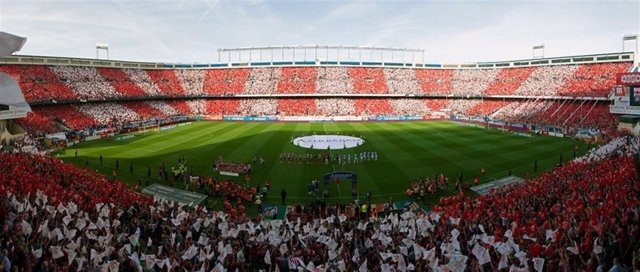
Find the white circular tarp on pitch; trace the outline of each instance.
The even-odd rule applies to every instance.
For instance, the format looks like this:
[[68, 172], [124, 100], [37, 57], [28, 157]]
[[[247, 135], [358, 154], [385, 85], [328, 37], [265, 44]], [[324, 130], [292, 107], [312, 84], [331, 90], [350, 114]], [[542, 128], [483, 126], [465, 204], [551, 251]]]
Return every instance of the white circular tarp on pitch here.
[[313, 135], [309, 136], [298, 137], [293, 140], [293, 144], [297, 146], [305, 148], [309, 148], [321, 150], [325, 150], [329, 148], [333, 150], [343, 149], [356, 147], [362, 145], [365, 141], [362, 139], [357, 137], [338, 135]]

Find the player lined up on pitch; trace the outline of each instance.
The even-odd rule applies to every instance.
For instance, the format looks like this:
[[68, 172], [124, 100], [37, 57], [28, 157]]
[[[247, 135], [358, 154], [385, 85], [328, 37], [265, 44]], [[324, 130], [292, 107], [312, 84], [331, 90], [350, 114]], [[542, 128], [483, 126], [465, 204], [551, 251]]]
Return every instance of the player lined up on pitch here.
[[363, 151], [365, 152], [341, 154], [317, 153], [294, 153], [296, 152], [281, 153], [279, 157], [281, 163], [294, 163], [317, 164], [323, 163], [327, 165], [331, 163], [335, 163], [342, 165], [369, 162], [378, 160], [378, 151]]

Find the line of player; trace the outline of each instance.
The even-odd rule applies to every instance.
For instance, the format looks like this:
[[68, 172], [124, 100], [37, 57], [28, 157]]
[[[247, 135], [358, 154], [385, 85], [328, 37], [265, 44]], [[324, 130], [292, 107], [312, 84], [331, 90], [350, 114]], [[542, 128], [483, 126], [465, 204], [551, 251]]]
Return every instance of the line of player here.
[[378, 151], [362, 151], [364, 152], [348, 153], [342, 153], [330, 154], [326, 152], [320, 153], [298, 153], [294, 152], [280, 153], [279, 158], [281, 163], [294, 163], [317, 164], [323, 163], [327, 165], [333, 162], [337, 163], [339, 165], [353, 164], [369, 162], [378, 160]]

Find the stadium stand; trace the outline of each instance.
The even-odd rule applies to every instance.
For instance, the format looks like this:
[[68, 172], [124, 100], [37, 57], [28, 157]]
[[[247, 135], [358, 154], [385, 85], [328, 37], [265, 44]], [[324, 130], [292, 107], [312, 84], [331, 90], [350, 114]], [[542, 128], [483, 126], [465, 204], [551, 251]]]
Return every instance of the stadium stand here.
[[186, 93], [174, 71], [175, 70], [144, 70], [154, 84], [159, 87], [162, 96], [172, 97], [185, 95]]
[[172, 100], [167, 102], [167, 104], [183, 115], [189, 115], [193, 114], [197, 110], [202, 111], [203, 109], [202, 104], [198, 105], [198, 103], [189, 103], [189, 101], [181, 100]]
[[502, 95], [547, 96], [559, 95], [576, 97], [591, 96], [605, 97], [615, 83], [614, 75], [629, 69], [631, 64], [627, 62], [604, 63], [489, 69], [421, 69], [399, 68], [327, 67], [289, 67], [202, 69], [174, 69], [152, 70], [71, 66], [0, 65], [0, 70], [14, 77], [25, 91], [25, 97], [29, 102], [70, 101], [81, 99], [96, 101], [121, 98], [164, 97], [246, 94], [266, 95], [275, 93], [292, 94], [410, 94], [445, 95], [453, 94], [457, 96]]
[[479, 100], [457, 99], [451, 99], [453, 100], [449, 100], [447, 106], [446, 104], [446, 108], [451, 110], [454, 113], [458, 113], [462, 114], [466, 112], [471, 108], [472, 108], [481, 103], [481, 101]]
[[454, 69], [416, 69], [416, 76], [421, 85], [422, 91], [424, 94], [431, 95], [447, 95], [452, 93], [453, 87], [453, 79]]
[[238, 110], [240, 114], [245, 115], [277, 115], [277, 103], [275, 99], [247, 99], [240, 102], [240, 106]]
[[348, 72], [352, 82], [353, 89], [353, 93], [362, 94], [384, 94], [389, 93], [385, 78], [385, 75], [382, 68], [363, 68], [357, 67], [355, 68], [348, 68]]
[[429, 109], [432, 111], [439, 111], [445, 109], [447, 104], [448, 104], [448, 101], [444, 99], [429, 99], [424, 101], [428, 109]]
[[499, 72], [494, 81], [491, 82], [484, 92], [485, 95], [513, 95], [523, 82], [525, 80], [530, 77], [531, 73], [537, 68], [533, 67], [526, 67], [524, 68], [514, 68], [500, 69]]
[[242, 68], [243, 69], [211, 69], [205, 71], [204, 82], [204, 93], [211, 95], [224, 95], [239, 94], [243, 92], [246, 82], [251, 70]]
[[422, 101], [417, 99], [389, 99], [389, 103], [390, 103], [393, 109], [393, 114], [406, 115], [426, 115], [431, 112]]
[[147, 96], [164, 96], [163, 92], [157, 84], [153, 82], [151, 78], [144, 70], [138, 69], [124, 69], [126, 75], [132, 82], [138, 86], [145, 92]]
[[160, 112], [161, 116], [174, 116], [179, 115], [178, 111], [163, 101], [159, 101], [156, 100], [152, 101], [146, 101], [145, 103], [149, 105], [154, 108]]
[[317, 74], [317, 94], [349, 94], [353, 93], [352, 81], [349, 75], [348, 69], [344, 67], [319, 67]]
[[46, 66], [28, 65], [0, 65], [0, 71], [6, 73], [14, 78], [19, 84], [27, 102], [36, 102], [56, 100], [75, 100], [79, 98], [76, 95], [66, 84], [62, 82], [56, 74]]
[[172, 109], [176, 110], [177, 114], [186, 116], [191, 115], [203, 115], [207, 114], [206, 103], [212, 102], [218, 100], [212, 100], [197, 99], [193, 100], [187, 100], [186, 102], [182, 101], [178, 101], [175, 103], [166, 102]]
[[599, 63], [597, 64], [586, 64], [578, 66], [572, 77], [559, 88], [557, 92], [558, 95], [571, 96], [606, 96], [610, 93], [611, 89], [615, 84], [615, 74], [626, 72], [629, 68], [629, 65], [625, 63]]
[[[138, 73], [132, 72], [126, 73], [129, 71], [140, 71], [138, 70], [124, 69], [106, 68], [98, 67], [97, 70], [104, 79], [111, 84], [116, 91], [119, 92], [122, 97], [142, 97], [146, 95], [152, 96], [156, 95], [160, 92], [147, 91], [149, 90], [145, 88], [142, 88], [135, 83], [138, 82], [142, 82], [142, 80], [135, 78]], [[129, 75], [131, 75], [132, 80], [131, 81]]]
[[469, 69], [467, 70], [455, 70], [453, 76], [452, 90], [452, 94], [456, 95], [465, 96], [478, 96], [483, 95], [483, 92], [496, 77], [498, 73], [498, 69]]
[[42, 115], [41, 111], [33, 109], [35, 110], [27, 114], [27, 116], [16, 121], [21, 127], [35, 135], [41, 136], [46, 134], [53, 133], [57, 132], [58, 130], [55, 125], [55, 124], [52, 120], [45, 117], [47, 115]]
[[420, 85], [416, 76], [416, 72], [411, 69], [401, 69], [386, 68], [384, 71], [385, 76], [389, 91], [389, 93], [394, 94], [420, 94], [421, 92]]
[[251, 71], [245, 85], [244, 92], [246, 94], [271, 94], [275, 92], [278, 83], [281, 77], [281, 68], [255, 68], [250, 70]]
[[[122, 126], [128, 123], [175, 116], [211, 115], [322, 115], [327, 116], [364, 115], [426, 115], [443, 110], [469, 116], [487, 116], [493, 119], [552, 127], [566, 132], [576, 127], [610, 130], [618, 122], [608, 111], [605, 103], [581, 99], [585, 96], [604, 97], [615, 83], [614, 75], [630, 68], [631, 62], [612, 62], [491, 69], [433, 69], [338, 67], [288, 67], [148, 70], [125, 68], [110, 68], [78, 66], [0, 65], [0, 70], [14, 77], [23, 89], [27, 101], [43, 105], [36, 112], [18, 123], [33, 134], [51, 133], [67, 128], [74, 130], [99, 127]], [[262, 95], [283, 94], [332, 95], [375, 95], [396, 94], [437, 96], [412, 99], [402, 99], [382, 97], [353, 97], [345, 98], [323, 97], [251, 99], [237, 98], [218, 100], [214, 98], [198, 99], [203, 96], [226, 96], [240, 94]], [[501, 99], [486, 97], [494, 95], [523, 95], [528, 97]], [[122, 102], [121, 99], [159, 99], [148, 102]], [[171, 98], [185, 96], [187, 100], [172, 100]], [[549, 96], [577, 97], [576, 101], [566, 98]], [[115, 114], [113, 110], [121, 110], [123, 114]], [[86, 101], [106, 103], [77, 103]], [[63, 105], [54, 105], [59, 102], [70, 103]]]
[[281, 77], [277, 84], [277, 93], [290, 94], [312, 94], [316, 93], [316, 83], [317, 77], [316, 73], [316, 68], [306, 67], [302, 68], [284, 67], [281, 70]]
[[202, 95], [204, 92], [204, 82], [205, 72], [204, 70], [186, 69], [179, 69], [174, 71], [177, 77], [180, 84], [185, 92], [185, 95], [196, 96]]
[[160, 110], [144, 102], [139, 102], [120, 102], [121, 105], [134, 111], [138, 116], [144, 120], [154, 119], [167, 117], [166, 113], [168, 112]]
[[129, 122], [138, 121], [143, 119], [135, 111], [127, 107], [117, 103], [107, 102], [109, 103], [102, 103], [97, 106], [92, 105], [88, 104], [81, 104], [77, 106], [77, 109], [85, 115], [90, 116], [94, 119], [98, 121], [98, 124], [105, 126], [119, 126]]
[[79, 99], [92, 100], [104, 100], [108, 98], [116, 98], [121, 96], [100, 74], [95, 67], [82, 67], [60, 66], [52, 66], [51, 69], [58, 77], [60, 81], [65, 83], [70, 89], [74, 91]]
[[230, 99], [228, 100], [206, 100], [206, 114], [213, 115], [236, 114], [239, 112], [240, 104], [239, 100]]
[[388, 114], [393, 113], [393, 110], [387, 99], [358, 99], [354, 102], [356, 114], [361, 115], [375, 115]]
[[335, 98], [330, 98], [326, 99], [316, 99], [316, 106], [319, 114], [327, 116], [333, 116], [356, 115], [356, 109], [354, 104], [352, 100]]
[[44, 107], [36, 108], [36, 112], [38, 112], [43, 116], [48, 116], [48, 118], [52, 118], [59, 121], [68, 127], [74, 130], [82, 130], [86, 128], [90, 128], [98, 125], [98, 121], [91, 117], [79, 111], [75, 106], [63, 105], [52, 105]]
[[525, 80], [515, 92], [516, 95], [535, 96], [551, 96], [556, 94], [556, 90], [563, 85], [566, 81], [572, 77], [578, 66], [570, 65], [560, 65], [556, 66], [545, 66], [537, 67], [533, 73]]
[[506, 106], [510, 102], [502, 101], [484, 100], [469, 108], [464, 112], [466, 115], [473, 116], [487, 116], [492, 114], [497, 111], [497, 110]]
[[638, 261], [635, 257], [640, 219], [637, 209], [640, 193], [634, 158], [640, 144], [637, 137], [620, 137], [576, 160], [519, 186], [505, 187], [473, 200], [461, 194], [442, 198], [431, 213], [402, 212], [380, 215], [370, 209], [361, 215], [350, 206], [330, 205], [306, 214], [317, 214], [318, 220], [305, 221], [297, 220], [250, 221], [240, 213], [244, 206], [234, 205], [238, 199], [249, 199], [255, 193], [222, 181], [216, 190], [225, 195], [225, 212], [210, 212], [137, 195], [118, 182], [113, 182], [94, 172], [77, 168], [45, 155], [0, 152], [1, 179], [0, 194], [7, 196], [0, 199], [1, 244], [9, 245], [3, 252], [5, 266], [29, 270], [75, 270], [94, 269], [145, 270], [179, 267], [189, 270], [236, 269], [324, 269], [346, 271], [360, 270], [383, 271], [395, 270], [440, 271], [462, 266], [472, 271], [490, 270], [535, 271], [605, 270], [620, 262], [637, 268]]
[[277, 107], [277, 111], [279, 115], [289, 116], [306, 115], [315, 115], [317, 110], [316, 107], [316, 103], [315, 99], [277, 99], [278, 106]]
[[[619, 263], [639, 270], [637, 255], [640, 232], [640, 189], [634, 157], [640, 147], [640, 140], [612, 130], [617, 122], [605, 103], [588, 100], [585, 96], [605, 97], [614, 83], [614, 75], [631, 67], [628, 62], [489, 69], [430, 69], [339, 67], [293, 67], [144, 70], [66, 66], [0, 65], [0, 69], [18, 80], [28, 102], [41, 104], [17, 123], [34, 135], [50, 133], [64, 126], [76, 130], [123, 125], [132, 122], [183, 115], [322, 115], [326, 116], [401, 115], [425, 115], [442, 111], [474, 116], [487, 116], [499, 120], [557, 127], [567, 130], [577, 127], [602, 129], [604, 144], [579, 158], [518, 186], [510, 186], [473, 199], [461, 194], [443, 197], [431, 212], [360, 210], [359, 206], [348, 204], [303, 207], [283, 221], [246, 217], [247, 202], [255, 201], [256, 190], [223, 180], [207, 183], [209, 190], [222, 197], [223, 211], [211, 212], [140, 195], [113, 177], [109, 178], [93, 171], [72, 166], [42, 152], [28, 136], [14, 140], [13, 147], [0, 153], [0, 218], [1, 265], [26, 271], [171, 270], [179, 267], [188, 271], [296, 269], [342, 271], [443, 271], [462, 266], [472, 271], [604, 271]], [[344, 97], [355, 94], [422, 94], [436, 96], [424, 98], [368, 97]], [[269, 98], [259, 96], [276, 94], [331, 94], [337, 97]], [[528, 97], [465, 99], [485, 95], [520, 95]], [[251, 93], [258, 98], [209, 97]], [[560, 95], [574, 98], [541, 98]], [[71, 102], [57, 105], [52, 100]]]

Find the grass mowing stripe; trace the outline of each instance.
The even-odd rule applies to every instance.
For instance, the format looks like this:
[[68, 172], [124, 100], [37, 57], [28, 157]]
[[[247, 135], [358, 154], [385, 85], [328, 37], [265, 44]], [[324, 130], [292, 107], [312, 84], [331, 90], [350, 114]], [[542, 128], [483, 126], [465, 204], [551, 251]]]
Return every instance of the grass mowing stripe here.
[[[407, 171], [406, 169], [408, 165], [402, 163], [398, 158], [412, 159], [413, 157], [411, 154], [404, 151], [400, 151], [395, 147], [398, 147], [393, 140], [374, 131], [370, 123], [368, 123], [359, 127], [361, 131], [366, 132], [367, 137], [366, 137], [379, 153], [379, 161], [383, 163], [387, 162], [391, 165], [395, 165], [394, 169], [397, 169], [401, 175], [396, 176], [395, 179], [408, 180], [411, 178], [411, 171]], [[411, 164], [418, 167], [421, 165], [415, 161], [411, 162], [407, 160]], [[395, 155], [392, 159], [389, 154]]]
[[[152, 144], [144, 145], [144, 142], [132, 142], [135, 144], [141, 144], [138, 147], [134, 146], [119, 153], [121, 157], [124, 157], [135, 154], [140, 154], [140, 149], [149, 149], [153, 150], [146, 155], [162, 154], [170, 152], [172, 150], [178, 150], [182, 148], [182, 146], [189, 142], [194, 142], [199, 139], [209, 136], [212, 132], [222, 130], [230, 126], [225, 124], [225, 126], [205, 127], [207, 128], [198, 127], [184, 131], [171, 131], [166, 135], [155, 139]], [[194, 132], [188, 132], [192, 130], [197, 130]]]
[[[476, 128], [446, 121], [431, 121], [426, 122], [362, 123], [243, 123], [221, 122], [195, 122], [191, 125], [166, 131], [146, 133], [128, 141], [100, 140], [78, 144], [79, 157], [74, 159], [73, 148], [60, 152], [64, 160], [83, 166], [86, 159], [90, 161], [89, 166], [109, 175], [114, 165], [115, 158], [120, 158], [120, 171], [117, 176], [130, 184], [145, 176], [147, 165], [154, 166], [152, 170], [155, 180], [157, 164], [164, 161], [169, 168], [175, 165], [179, 156], [183, 154], [188, 158], [189, 167], [198, 175], [211, 175], [211, 163], [219, 154], [232, 161], [246, 161], [255, 155], [263, 155], [268, 163], [263, 167], [253, 167], [251, 186], [262, 184], [266, 178], [271, 179], [273, 193], [269, 194], [268, 201], [277, 201], [279, 197], [278, 191], [286, 187], [289, 198], [298, 202], [313, 201], [307, 194], [307, 184], [313, 179], [321, 179], [322, 175], [335, 170], [354, 171], [359, 177], [358, 188], [361, 195], [370, 189], [375, 200], [386, 200], [387, 196], [402, 196], [413, 177], [443, 173], [454, 180], [461, 171], [468, 182], [472, 175], [478, 175], [480, 166], [489, 170], [486, 179], [501, 177], [511, 168], [516, 175], [532, 171], [532, 162], [538, 159], [539, 173], [557, 164], [561, 150], [566, 163], [572, 156], [573, 141], [554, 137], [520, 137], [493, 129]], [[320, 154], [327, 151], [303, 149], [290, 143], [292, 136], [309, 135], [315, 133], [324, 133], [363, 136], [366, 142], [362, 146], [345, 150], [331, 150], [331, 154], [352, 154], [374, 150], [378, 151], [378, 161], [345, 165], [326, 165], [322, 163], [281, 163], [278, 159], [279, 153], [287, 152]], [[331, 184], [329, 201], [347, 200], [351, 197], [341, 194], [350, 183], [341, 183], [338, 188]], [[97, 158], [101, 153], [105, 157], [104, 166], [98, 166]], [[125, 171], [131, 161], [135, 167], [134, 172]], [[581, 148], [578, 154], [583, 154], [587, 148]]]
[[[335, 163], [333, 159], [330, 160], [330, 161], [333, 172], [336, 172]], [[341, 192], [339, 186], [340, 185], [336, 183], [336, 187], [338, 192], [338, 197], [341, 198], [342, 198]], [[322, 123], [322, 127], [325, 134], [327, 134], [327, 132], [326, 128], [325, 123]], [[331, 149], [329, 148], [328, 150], [330, 159], [331, 158], [333, 158]]]

